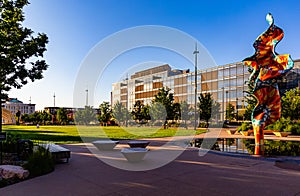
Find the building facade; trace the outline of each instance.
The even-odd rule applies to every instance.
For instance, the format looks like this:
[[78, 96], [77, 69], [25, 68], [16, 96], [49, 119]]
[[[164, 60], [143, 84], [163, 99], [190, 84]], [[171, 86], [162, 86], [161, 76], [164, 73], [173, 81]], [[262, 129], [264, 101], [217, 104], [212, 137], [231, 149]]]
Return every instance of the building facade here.
[[[145, 104], [150, 104], [160, 88], [165, 87], [170, 88], [172, 93], [174, 94], [175, 102], [181, 102], [186, 101], [190, 106], [194, 107], [195, 99], [195, 89], [197, 86], [197, 97], [199, 97], [200, 93], [211, 93], [214, 100], [221, 104], [221, 113], [224, 114], [226, 107], [229, 103], [235, 107], [237, 114], [243, 113], [246, 105], [245, 101], [246, 91], [248, 90], [248, 86], [247, 82], [250, 74], [249, 75], [248, 67], [243, 65], [242, 62], [238, 62], [221, 66], [200, 70], [197, 71], [197, 85], [195, 85], [195, 72], [190, 72], [190, 70], [172, 70], [168, 64], [137, 72], [123, 81], [112, 84], [111, 102], [112, 106], [118, 102], [122, 103], [130, 112], [136, 101], [140, 101]], [[300, 60], [295, 60], [295, 68], [279, 81], [280, 92], [299, 86], [300, 72]]]
[[32, 103], [26, 104], [16, 98], [8, 98], [8, 99], [3, 105], [4, 108], [8, 110], [14, 115], [19, 111], [21, 112], [21, 116], [23, 114], [31, 114], [35, 112], [35, 104], [30, 104]]

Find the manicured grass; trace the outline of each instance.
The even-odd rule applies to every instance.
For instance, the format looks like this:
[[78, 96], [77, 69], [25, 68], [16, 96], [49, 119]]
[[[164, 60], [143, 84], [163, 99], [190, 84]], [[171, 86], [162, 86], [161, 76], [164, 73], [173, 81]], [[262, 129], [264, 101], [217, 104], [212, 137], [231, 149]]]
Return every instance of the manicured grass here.
[[[196, 133], [192, 130], [170, 128], [168, 129], [162, 129], [151, 127], [116, 127], [112, 126], [108, 127], [90, 126], [40, 126], [38, 129], [34, 126], [23, 126], [7, 125], [2, 127], [4, 131], [13, 135], [18, 135], [19, 138], [24, 139], [29, 139], [38, 142], [72, 143], [86, 142], [101, 138], [120, 139], [118, 140], [125, 139], [152, 138], [176, 136], [182, 136], [193, 135]], [[205, 132], [197, 130], [196, 134], [201, 134], [199, 133]]]

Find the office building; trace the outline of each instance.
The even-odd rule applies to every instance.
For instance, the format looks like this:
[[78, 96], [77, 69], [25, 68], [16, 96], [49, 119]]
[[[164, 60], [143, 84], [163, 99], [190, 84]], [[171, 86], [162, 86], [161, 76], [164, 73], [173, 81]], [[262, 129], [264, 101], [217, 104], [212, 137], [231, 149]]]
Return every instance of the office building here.
[[[195, 72], [191, 72], [190, 70], [174, 70], [167, 64], [137, 72], [124, 80], [123, 81], [112, 84], [111, 103], [113, 105], [119, 102], [121, 103], [131, 111], [135, 102], [140, 101], [145, 104], [150, 104], [160, 88], [165, 87], [170, 88], [172, 93], [174, 94], [175, 102], [181, 102], [185, 101], [194, 108], [195, 99], [195, 86], [197, 86], [197, 97], [199, 97], [200, 93], [211, 93], [214, 100], [221, 104], [221, 113], [224, 113], [228, 104], [232, 104], [236, 110], [237, 114], [242, 114], [246, 105], [245, 98], [248, 87], [247, 83], [250, 73], [249, 75], [248, 67], [243, 65], [242, 62], [238, 62], [200, 70], [197, 71], [197, 85], [195, 85]], [[287, 90], [299, 86], [300, 72], [300, 60], [295, 60], [295, 66], [288, 74], [278, 81], [281, 93]]]

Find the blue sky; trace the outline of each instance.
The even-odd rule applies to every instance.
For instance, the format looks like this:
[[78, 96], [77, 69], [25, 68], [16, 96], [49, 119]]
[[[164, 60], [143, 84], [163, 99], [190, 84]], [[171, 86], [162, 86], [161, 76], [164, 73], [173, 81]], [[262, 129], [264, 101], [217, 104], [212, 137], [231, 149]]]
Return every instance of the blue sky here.
[[[53, 94], [56, 93], [56, 106], [73, 106], [73, 89], [77, 74], [84, 59], [89, 53], [100, 41], [113, 34], [125, 29], [143, 25], [156, 25], [165, 26], [177, 29], [190, 35], [199, 41], [210, 53], [217, 64], [222, 65], [239, 61], [253, 54], [254, 50], [252, 44], [258, 35], [269, 27], [264, 18], [268, 12], [272, 13], [275, 19], [275, 24], [283, 29], [285, 33], [284, 39], [278, 44], [276, 51], [281, 54], [286, 53], [291, 54], [293, 59], [300, 59], [300, 42], [299, 35], [300, 3], [295, 0], [280, 1], [276, 0], [256, 1], [222, 0], [216, 1], [166, 0], [49, 0], [30, 0], [31, 4], [24, 10], [26, 17], [24, 25], [37, 32], [45, 32], [49, 38], [45, 59], [50, 66], [44, 75], [44, 79], [28, 84], [21, 89], [13, 89], [9, 94], [10, 98], [15, 96], [27, 104], [31, 96], [32, 103], [37, 103], [36, 108], [40, 110], [47, 106], [53, 106]], [[141, 56], [146, 56], [143, 60], [167, 63], [176, 68], [192, 68], [192, 64], [182, 59], [178, 59], [167, 52], [164, 54], [170, 58], [160, 58], [157, 51], [152, 48], [131, 53], [130, 52], [115, 60], [106, 74], [106, 78], [101, 80], [95, 95], [88, 95], [95, 98], [90, 104], [96, 107], [103, 101], [109, 101], [110, 97], [111, 83], [119, 80], [135, 65], [141, 62]], [[121, 68], [126, 71], [118, 72]], [[191, 46], [191, 52], [194, 46]]]

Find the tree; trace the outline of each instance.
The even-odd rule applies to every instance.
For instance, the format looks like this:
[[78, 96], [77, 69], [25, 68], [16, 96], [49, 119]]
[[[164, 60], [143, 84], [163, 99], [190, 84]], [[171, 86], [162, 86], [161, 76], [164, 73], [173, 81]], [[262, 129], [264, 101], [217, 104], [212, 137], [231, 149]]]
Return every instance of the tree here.
[[252, 95], [251, 95], [249, 91], [246, 91], [247, 95], [246, 98], [246, 102], [247, 104], [244, 116], [245, 121], [246, 120], [253, 120], [251, 119], [252, 113], [253, 111], [257, 103], [257, 102], [256, 98]]
[[100, 113], [98, 118], [99, 122], [103, 124], [104, 123], [106, 123], [111, 119], [112, 115], [112, 111], [111, 111], [109, 102], [105, 102], [105, 101], [99, 105]]
[[191, 110], [189, 106], [186, 101], [182, 102], [180, 105], [180, 109], [181, 113], [180, 116], [181, 120], [185, 121], [184, 122], [184, 125], [187, 129], [187, 121], [189, 118], [189, 113]]
[[233, 120], [236, 116], [235, 109], [233, 105], [229, 103], [226, 108], [226, 119], [229, 120]]
[[137, 121], [139, 122], [137, 123], [143, 124], [147, 122], [147, 121], [151, 119], [150, 114], [150, 107], [149, 105], [145, 105], [140, 101], [136, 101], [134, 105], [133, 109], [131, 113], [133, 119]]
[[208, 127], [209, 123], [209, 119], [211, 118], [212, 114], [212, 102], [213, 104], [212, 94], [210, 93], [202, 93], [201, 93], [199, 98], [198, 96], [199, 101], [198, 106], [200, 118], [200, 120], [204, 120], [206, 123], [206, 127]]
[[[164, 121], [165, 126], [167, 122], [166, 120], [167, 114], [167, 113], [163, 104], [159, 102], [153, 102], [150, 107], [149, 113], [151, 117], [151, 119], [153, 122], [158, 121], [159, 123], [162, 123]], [[160, 124], [161, 127], [162, 124]]]
[[144, 105], [142, 108], [142, 115], [145, 121], [147, 121], [151, 120], [150, 113], [150, 106], [147, 104], [148, 105]]
[[21, 113], [19, 109], [16, 113], [17, 121], [17, 125], [21, 124], [20, 123], [20, 119]]
[[37, 112], [35, 112], [31, 114], [30, 113], [30, 117], [33, 123], [36, 124], [40, 124], [42, 121], [42, 117], [41, 112], [35, 111]]
[[173, 107], [173, 120], [180, 120], [181, 118], [181, 107], [180, 103], [174, 103], [172, 109]]
[[300, 89], [296, 88], [285, 92], [285, 93], [281, 100], [282, 108], [282, 116], [286, 118], [290, 118], [292, 120], [296, 120], [300, 119]]
[[142, 110], [144, 106], [144, 105], [141, 101], [137, 100], [139, 101], [136, 101], [134, 105], [131, 113], [134, 120], [138, 121], [139, 124], [144, 118], [142, 111]]
[[215, 101], [213, 101], [212, 108], [212, 118], [215, 118], [217, 122], [219, 119], [220, 121], [220, 113], [221, 107], [220, 103], [219, 103]]
[[128, 112], [126, 108], [118, 101], [114, 106], [112, 112], [113, 117], [116, 119], [119, 124], [120, 124], [126, 120], [126, 115], [128, 115]]
[[162, 87], [164, 88], [160, 88], [158, 92], [155, 96], [153, 102], [159, 103], [163, 104], [162, 105], [165, 109], [167, 115], [166, 116], [166, 120], [173, 120], [174, 118], [173, 107], [174, 97], [173, 93], [169, 92], [172, 90], [170, 88], [166, 88]]
[[51, 121], [52, 119], [52, 115], [44, 110], [41, 115], [42, 120], [42, 124], [45, 125], [46, 123]]
[[31, 122], [31, 120], [29, 114], [23, 114], [21, 117], [22, 124], [23, 123], [27, 123]]
[[57, 113], [56, 117], [59, 124], [67, 124], [68, 119], [67, 115], [67, 111], [63, 108], [59, 108], [57, 111]]
[[92, 107], [90, 106], [85, 106], [85, 108], [81, 110], [76, 111], [75, 116], [75, 120], [77, 124], [82, 124], [87, 125], [91, 123], [91, 122], [95, 122], [97, 118], [96, 119], [96, 114], [94, 112]]
[[[48, 42], [48, 38], [46, 34], [37, 33], [36, 37], [33, 36], [34, 32], [30, 29], [22, 27], [22, 23], [25, 19], [23, 11], [24, 6], [29, 4], [28, 0], [1, 0], [0, 3], [0, 97], [1, 103], [4, 98], [7, 98], [7, 92], [12, 88], [20, 88], [29, 82], [27, 81], [33, 81], [44, 78], [42, 74], [48, 67], [47, 63], [42, 58], [43, 54], [46, 50], [46, 45]], [[2, 130], [2, 123], [0, 123], [0, 133]], [[0, 110], [0, 116], [2, 120], [2, 110]]]

